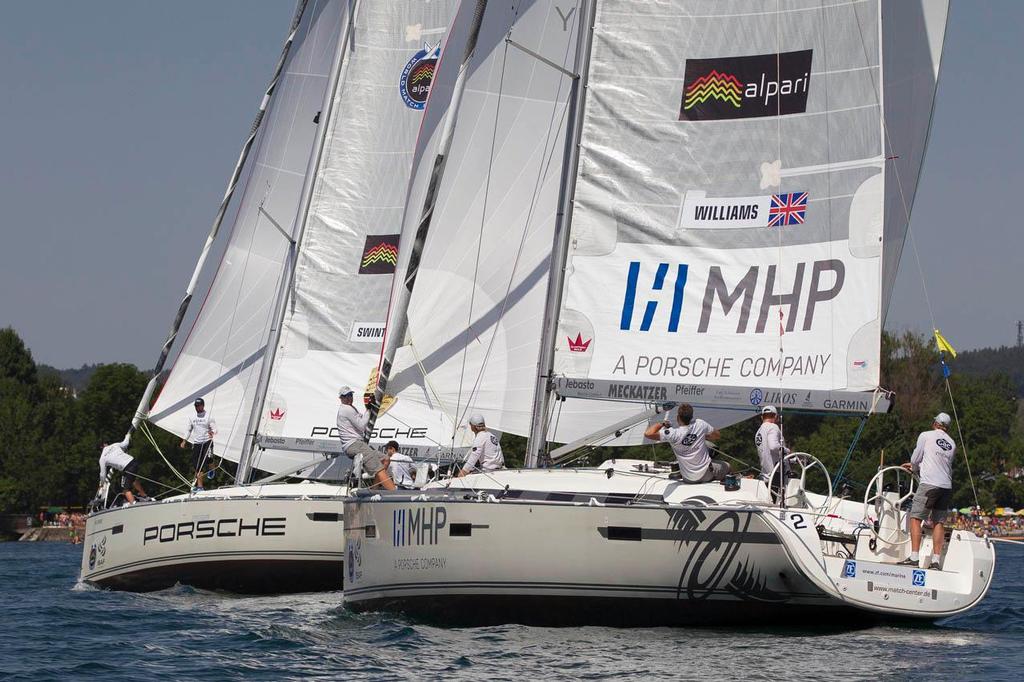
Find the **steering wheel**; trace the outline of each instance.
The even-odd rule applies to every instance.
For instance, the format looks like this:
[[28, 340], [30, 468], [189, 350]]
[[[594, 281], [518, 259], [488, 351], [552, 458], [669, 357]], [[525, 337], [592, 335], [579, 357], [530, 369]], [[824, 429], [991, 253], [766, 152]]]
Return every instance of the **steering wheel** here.
[[821, 470], [826, 479], [828, 492], [823, 502], [820, 506], [813, 508], [817, 513], [828, 509], [833, 496], [832, 489], [832, 482], [827, 468], [816, 458], [808, 453], [796, 452], [785, 455], [775, 466], [772, 470], [768, 481], [769, 491], [772, 496], [773, 503], [779, 504], [786, 493], [784, 488], [779, 491], [778, 495], [771, 491], [771, 481], [775, 480], [780, 468], [787, 462], [796, 462], [800, 468], [799, 479], [801, 492], [807, 493], [806, 483], [808, 472], [816, 468]]
[[[904, 512], [902, 508], [908, 500], [912, 499], [916, 491], [917, 477], [900, 466], [890, 466], [879, 470], [868, 484], [864, 501], [864, 520], [878, 540], [888, 545], [898, 545], [909, 541], [909, 536], [904, 529], [906, 517], [910, 512]], [[906, 475], [909, 479], [908, 492], [894, 500], [886, 496], [885, 491], [872, 493], [877, 488], [883, 488], [882, 483], [887, 472], [896, 471], [896, 491], [900, 490], [901, 475]], [[895, 527], [884, 532], [880, 529], [881, 521], [886, 514], [891, 514], [896, 522]], [[867, 523], [872, 505], [876, 514], [876, 523]]]

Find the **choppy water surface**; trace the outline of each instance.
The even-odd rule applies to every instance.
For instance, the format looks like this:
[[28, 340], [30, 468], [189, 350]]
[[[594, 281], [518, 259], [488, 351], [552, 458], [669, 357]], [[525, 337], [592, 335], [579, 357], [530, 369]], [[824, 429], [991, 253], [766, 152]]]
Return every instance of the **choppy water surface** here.
[[578, 628], [554, 629], [511, 626], [463, 629], [436, 628], [381, 614], [353, 615], [341, 608], [341, 593], [267, 597], [241, 597], [180, 587], [149, 594], [104, 592], [76, 584], [81, 547], [46, 543], [0, 543], [0, 679], [30, 680], [86, 678], [116, 680], [193, 679], [197, 680], [319, 678], [426, 679], [600, 679], [621, 677], [768, 680], [811, 678], [844, 679], [1023, 679], [1024, 659], [1024, 546], [999, 544], [997, 570], [991, 591], [983, 603], [968, 614], [928, 626], [881, 626], [853, 629], [824, 628], [818, 623], [755, 624], [751, 629], [646, 629]]

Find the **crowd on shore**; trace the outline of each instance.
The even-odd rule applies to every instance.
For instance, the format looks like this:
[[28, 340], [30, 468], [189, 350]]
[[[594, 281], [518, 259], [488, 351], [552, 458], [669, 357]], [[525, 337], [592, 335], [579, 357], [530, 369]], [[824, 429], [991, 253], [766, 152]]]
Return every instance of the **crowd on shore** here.
[[48, 527], [84, 528], [86, 521], [86, 515], [81, 512], [72, 512], [64, 511], [56, 512], [40, 511], [37, 517], [41, 526]]
[[994, 537], [1005, 536], [1024, 536], [1024, 517], [1015, 514], [1005, 515], [995, 515], [981, 511], [968, 514], [952, 512], [953, 521], [952, 526], [959, 530], [970, 530], [980, 535], [987, 534]]

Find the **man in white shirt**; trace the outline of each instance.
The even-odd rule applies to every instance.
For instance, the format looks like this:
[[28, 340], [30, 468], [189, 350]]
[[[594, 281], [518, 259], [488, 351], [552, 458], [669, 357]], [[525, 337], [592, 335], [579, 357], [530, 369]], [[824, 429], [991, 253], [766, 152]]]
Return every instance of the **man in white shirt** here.
[[687, 483], [701, 483], [723, 479], [732, 469], [727, 462], [711, 459], [706, 441], [717, 441], [721, 435], [719, 431], [700, 418], [694, 418], [693, 406], [684, 403], [677, 408], [678, 427], [672, 427], [669, 421], [653, 424], [645, 431], [645, 438], [669, 443], [677, 459], [681, 480]]
[[137, 501], [132, 489], [142, 498], [147, 498], [145, 490], [137, 478], [138, 468], [138, 462], [124, 451], [129, 446], [129, 439], [127, 438], [118, 444], [104, 444], [99, 460], [100, 478], [100, 489], [110, 472], [114, 470], [121, 472], [121, 488], [126, 501], [130, 504]]
[[778, 491], [781, 487], [782, 470], [786, 467], [781, 467], [772, 480], [768, 481], [775, 467], [790, 451], [786, 445], [781, 428], [778, 423], [778, 412], [774, 406], [766, 405], [761, 410], [762, 423], [755, 436], [755, 445], [757, 449], [761, 471], [759, 478], [770, 484], [771, 488]]
[[927, 518], [933, 522], [932, 536], [933, 546], [928, 568], [940, 571], [941, 552], [944, 540], [944, 522], [952, 502], [952, 468], [957, 446], [947, 432], [951, 419], [944, 411], [934, 418], [931, 430], [920, 433], [910, 462], [902, 465], [905, 469], [919, 474], [920, 483], [914, 497], [910, 514], [911, 554], [902, 564], [920, 566], [919, 552], [922, 538], [922, 522]]
[[195, 472], [195, 489], [202, 490], [204, 478], [208, 469], [212, 469], [212, 453], [213, 439], [217, 432], [216, 424], [210, 414], [205, 409], [205, 403], [203, 398], [199, 398], [194, 401], [195, 414], [188, 417], [186, 421], [186, 432], [180, 444], [180, 448], [186, 448], [191, 444], [193, 455], [193, 461]]
[[471, 450], [457, 477], [463, 477], [470, 473], [489, 472], [504, 468], [504, 459], [498, 437], [488, 431], [483, 416], [479, 414], [473, 414], [469, 419], [470, 430], [475, 434]]
[[360, 412], [353, 404], [354, 389], [344, 385], [339, 391], [339, 407], [336, 419], [336, 425], [343, 452], [350, 457], [363, 456], [362, 471], [370, 475], [374, 485], [378, 485], [388, 490], [394, 490], [396, 487], [390, 476], [382, 453], [364, 441], [364, 433], [369, 420], [369, 412]]
[[398, 487], [405, 488], [411, 488], [415, 487], [415, 481], [412, 458], [400, 452], [398, 441], [391, 440], [385, 446], [385, 458], [388, 464], [388, 470], [389, 474]]

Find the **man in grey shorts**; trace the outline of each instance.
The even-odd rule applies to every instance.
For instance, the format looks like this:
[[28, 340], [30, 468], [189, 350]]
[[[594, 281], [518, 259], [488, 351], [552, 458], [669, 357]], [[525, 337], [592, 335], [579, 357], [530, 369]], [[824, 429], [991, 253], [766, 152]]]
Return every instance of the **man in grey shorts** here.
[[910, 515], [911, 556], [900, 564], [920, 566], [919, 552], [922, 538], [922, 522], [929, 518], [934, 525], [932, 531], [933, 548], [928, 567], [933, 570], [940, 570], [940, 562], [945, 532], [943, 524], [952, 502], [952, 490], [951, 475], [956, 446], [947, 432], [951, 418], [945, 413], [939, 413], [933, 420], [932, 429], [920, 434], [910, 462], [902, 465], [905, 469], [919, 474], [920, 484], [914, 498]]
[[702, 483], [714, 480], [722, 480], [732, 469], [727, 462], [711, 459], [706, 441], [714, 441], [720, 439], [720, 432], [702, 419], [694, 418], [692, 406], [684, 403], [679, 406], [677, 413], [679, 426], [673, 428], [668, 421], [651, 425], [644, 433], [646, 439], [666, 442], [670, 444], [678, 462], [680, 477], [685, 483]]
[[343, 452], [350, 457], [363, 456], [362, 470], [371, 476], [374, 485], [379, 485], [388, 490], [395, 490], [396, 486], [390, 476], [381, 453], [363, 440], [364, 432], [369, 420], [369, 412], [360, 413], [353, 405], [353, 389], [344, 385], [339, 391], [339, 400], [340, 404], [336, 420], [337, 429]]

